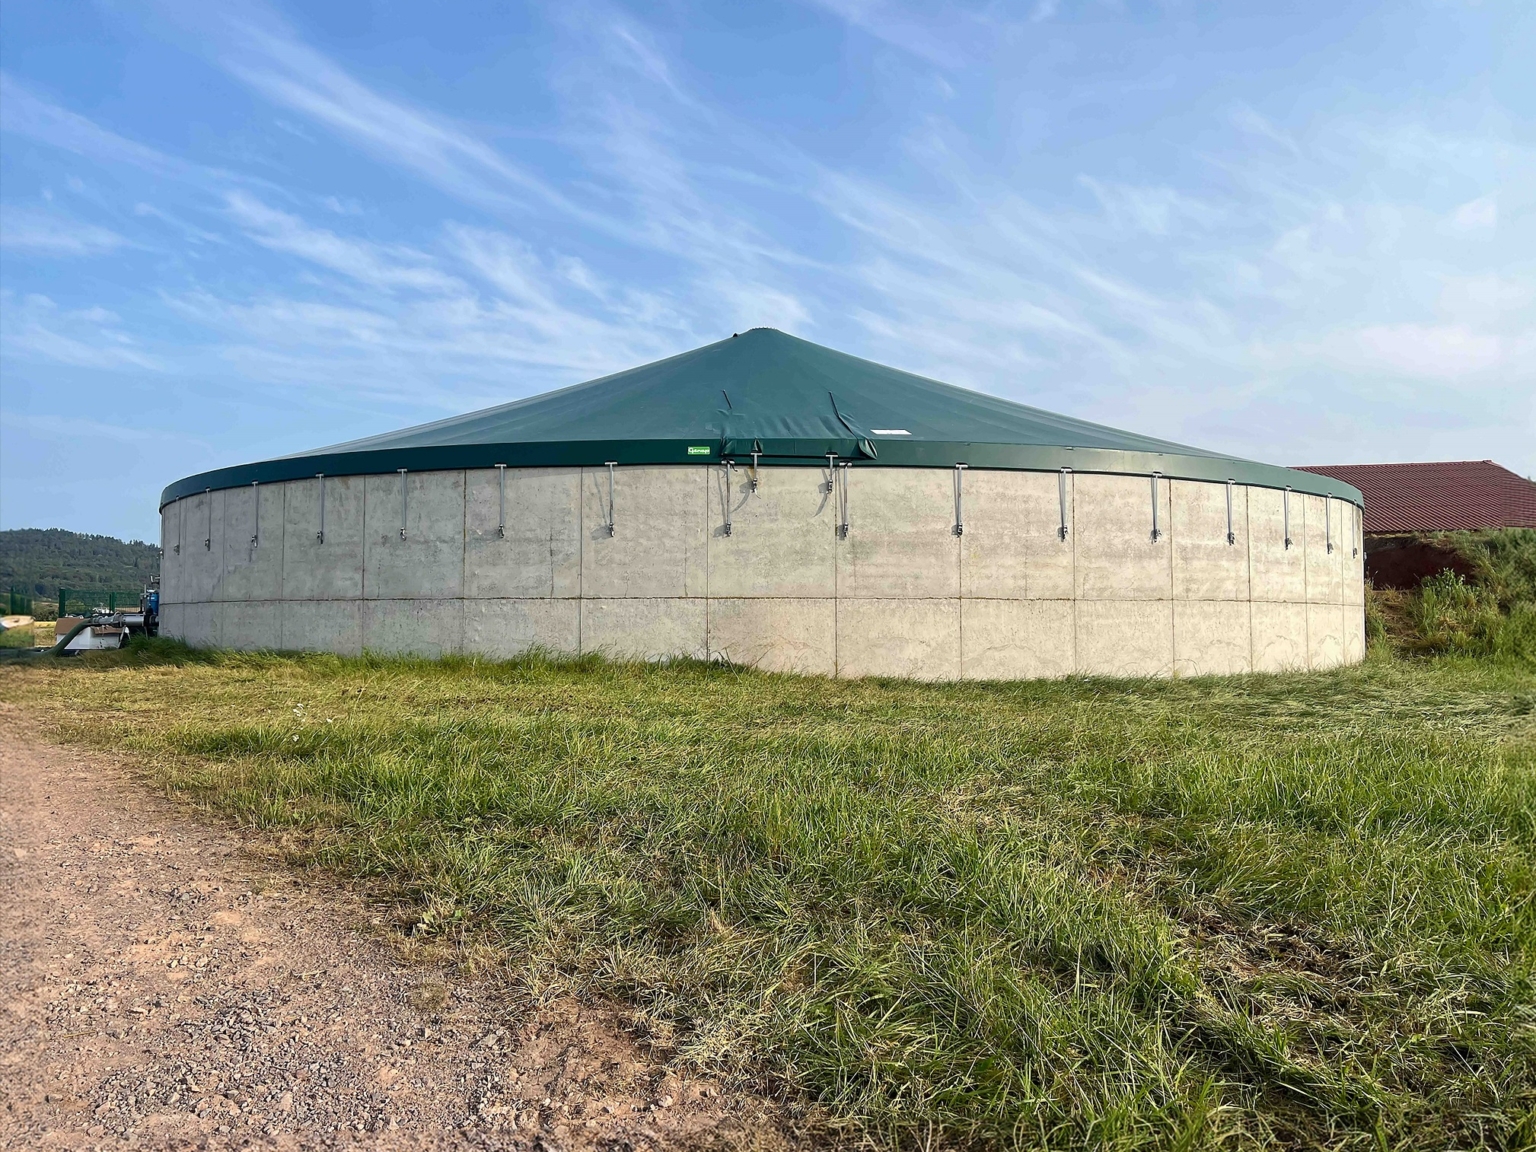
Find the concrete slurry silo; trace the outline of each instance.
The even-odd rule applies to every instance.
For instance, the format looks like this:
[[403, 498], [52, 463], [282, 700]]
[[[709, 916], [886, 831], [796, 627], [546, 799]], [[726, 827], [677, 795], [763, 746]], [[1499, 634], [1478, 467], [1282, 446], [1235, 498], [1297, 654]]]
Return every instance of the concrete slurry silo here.
[[632, 657], [709, 656], [781, 670], [844, 676], [1020, 678], [1069, 674], [1176, 675], [1329, 667], [1364, 657], [1360, 492], [1333, 478], [1250, 462], [1051, 414], [874, 364], [768, 329], [756, 329], [656, 363], [477, 413], [302, 454], [208, 472], [173, 483], [163, 494], [162, 631], [200, 646], [509, 656], [531, 648]]

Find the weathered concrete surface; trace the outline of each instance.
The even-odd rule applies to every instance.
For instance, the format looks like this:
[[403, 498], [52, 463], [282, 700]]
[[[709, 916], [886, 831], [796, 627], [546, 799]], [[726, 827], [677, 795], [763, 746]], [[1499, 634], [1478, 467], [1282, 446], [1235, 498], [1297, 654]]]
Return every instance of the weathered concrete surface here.
[[957, 536], [953, 469], [882, 469], [865, 463], [848, 470], [851, 535], [840, 542], [825, 468], [763, 469], [759, 492], [751, 492], [748, 466], [727, 474], [719, 465], [620, 468], [614, 480], [615, 535], [608, 536], [607, 469], [507, 469], [506, 536], [500, 535], [497, 471], [407, 473], [406, 539], [400, 540], [400, 475], [326, 479], [326, 540], [319, 542], [319, 482], [313, 479], [190, 496], [163, 509], [162, 629], [198, 645], [509, 656], [534, 647], [646, 658], [717, 655], [766, 668], [823, 674], [1011, 678], [1068, 674], [1187, 675], [1330, 666], [1363, 658], [1363, 566], [1354, 507], [1313, 497], [1291, 495], [1291, 548], [1285, 548], [1281, 492], [1233, 487], [1233, 543], [1227, 544], [1226, 486], [1161, 480], [1159, 539], [1152, 540], [1151, 484], [1148, 477], [1069, 475], [1069, 535], [1061, 541], [1057, 474], [967, 471], [963, 478], [964, 533]]
[[[462, 594], [465, 543], [463, 530], [465, 511], [464, 472], [441, 471], [366, 477], [365, 503], [364, 597], [368, 599], [455, 598]], [[406, 491], [404, 533], [402, 538], [402, 480]]]
[[282, 646], [282, 602], [274, 599], [261, 601], [227, 601], [218, 606], [220, 613], [220, 644], [224, 647], [241, 650], [276, 649]]
[[346, 600], [288, 600], [284, 602], [282, 612], [282, 648], [289, 650], [306, 650], [330, 652], [340, 655], [358, 656], [363, 648], [362, 599]]
[[615, 474], [612, 508], [614, 531], [610, 536], [607, 469], [585, 469], [582, 478], [582, 596], [613, 598], [702, 597], [707, 594], [708, 495], [709, 467], [654, 467], [619, 468]]
[[1274, 490], [1249, 488], [1248, 499], [1250, 538], [1249, 551], [1251, 594], [1255, 601], [1303, 604], [1306, 600], [1305, 523], [1305, 501], [1294, 493], [1290, 496], [1290, 529], [1292, 544], [1288, 549], [1285, 545], [1284, 494]]
[[[726, 470], [718, 466], [704, 470], [708, 475], [708, 593], [711, 598], [770, 597], [792, 599], [832, 597], [836, 587], [836, 544], [834, 507], [826, 487], [826, 470], [793, 468], [762, 469], [758, 492], [751, 492], [750, 467], [731, 470], [728, 496]], [[731, 535], [725, 536], [726, 507], [730, 511]]]
[[1232, 544], [1227, 539], [1227, 485], [1176, 481], [1170, 483], [1173, 598], [1184, 601], [1246, 601], [1250, 598], [1247, 511], [1247, 488], [1235, 485], [1232, 489]]
[[870, 599], [840, 598], [837, 604], [837, 638], [838, 674], [846, 677], [885, 676], [929, 680], [959, 679], [960, 675], [960, 600], [956, 599]]
[[849, 535], [837, 545], [837, 596], [858, 599], [878, 597], [922, 598], [959, 596], [959, 538], [954, 535], [953, 473], [949, 470], [849, 468]]
[[1172, 604], [1170, 600], [1128, 600], [1082, 600], [1076, 604], [1076, 636], [1077, 670], [1083, 674], [1113, 676], [1168, 676], [1172, 671], [1174, 658]]
[[1131, 601], [1172, 599], [1170, 484], [1164, 480], [1158, 484], [1160, 538], [1153, 540], [1153, 509], [1150, 478], [1090, 475], [1075, 476], [1075, 539], [1076, 595], [1079, 600]]
[[829, 597], [823, 599], [711, 598], [708, 603], [708, 648], [714, 656], [765, 670], [830, 676], [836, 674], [836, 640], [837, 602]]
[[282, 598], [284, 488], [280, 485], [265, 485], [225, 492], [222, 575], [220, 598], [227, 601], [276, 601]]
[[967, 470], [963, 482], [964, 533], [961, 538], [962, 572], [962, 595], [968, 598], [1052, 600], [1070, 600], [1073, 595], [1073, 538], [1071, 523], [1074, 476], [1067, 476], [1068, 535], [1064, 541], [1060, 536], [1060, 501], [1056, 474]]
[[570, 654], [580, 651], [581, 604], [578, 599], [524, 598], [492, 599], [465, 599], [463, 610], [463, 651], [499, 659], [510, 658], [534, 649]]
[[437, 657], [462, 652], [463, 602], [459, 599], [422, 599], [364, 600], [362, 610], [363, 648], [382, 653]]
[[363, 477], [327, 477], [324, 481], [324, 540], [317, 539], [321, 523], [321, 481], [312, 479], [285, 483], [282, 596], [285, 601], [332, 599], [360, 599], [363, 595], [363, 507], [365, 486]]
[[1270, 672], [1302, 670], [1308, 668], [1307, 619], [1307, 605], [1299, 603], [1274, 603], [1254, 600], [1251, 605], [1253, 666], [1254, 672]]
[[1053, 678], [1071, 674], [1076, 669], [1074, 606], [1071, 600], [1032, 600], [977, 598], [961, 600], [962, 650], [962, 675], [971, 679]]
[[1252, 643], [1250, 604], [1245, 600], [1174, 600], [1173, 605], [1174, 672], [1181, 676], [1224, 675], [1251, 671]]
[[577, 597], [581, 590], [581, 474], [578, 468], [507, 469], [505, 479], [505, 536], [497, 536], [500, 496], [496, 469], [467, 471], [464, 517], [464, 594], [471, 598]]
[[708, 654], [707, 601], [703, 598], [656, 597], [648, 598], [584, 598], [581, 602], [581, 651], [598, 652], [615, 657], [652, 660], [673, 656], [706, 658]]

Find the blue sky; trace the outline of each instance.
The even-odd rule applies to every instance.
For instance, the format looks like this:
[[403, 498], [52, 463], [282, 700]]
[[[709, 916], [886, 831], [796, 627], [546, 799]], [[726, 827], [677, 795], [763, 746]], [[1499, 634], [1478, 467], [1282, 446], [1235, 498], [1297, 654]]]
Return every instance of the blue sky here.
[[12, 2], [0, 19], [0, 527], [57, 526], [153, 539], [160, 487], [189, 472], [362, 436], [543, 391], [768, 324], [869, 358], [1073, 415], [1282, 464], [1491, 457], [1527, 475], [1536, 469], [1536, 4], [1444, 0], [1262, 4], [1052, 0], [967, 5], [843, 0], [798, 3], [323, 4]]

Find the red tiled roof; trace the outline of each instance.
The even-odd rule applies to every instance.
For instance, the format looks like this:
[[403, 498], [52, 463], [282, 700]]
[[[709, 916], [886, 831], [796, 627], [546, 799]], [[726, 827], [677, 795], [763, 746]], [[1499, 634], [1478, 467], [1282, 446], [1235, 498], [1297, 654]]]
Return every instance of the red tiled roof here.
[[1488, 460], [1420, 463], [1308, 466], [1299, 469], [1336, 478], [1359, 488], [1364, 497], [1363, 532], [1370, 534], [1462, 530], [1502, 527], [1536, 527], [1536, 484]]

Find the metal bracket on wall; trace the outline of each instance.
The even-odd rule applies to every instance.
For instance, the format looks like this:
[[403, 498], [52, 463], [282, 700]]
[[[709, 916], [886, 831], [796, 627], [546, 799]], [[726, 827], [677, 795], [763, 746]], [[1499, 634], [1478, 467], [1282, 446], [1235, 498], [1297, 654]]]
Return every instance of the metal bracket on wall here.
[[207, 498], [207, 509], [208, 513], [207, 526], [207, 535], [205, 539], [205, 550], [211, 551], [212, 504], [211, 489], [205, 489], [205, 495]]
[[252, 481], [253, 501], [253, 533], [251, 538], [250, 545], [253, 550], [259, 546], [260, 526], [260, 504], [259, 481]]
[[1283, 522], [1284, 548], [1289, 549], [1293, 543], [1290, 532], [1290, 501], [1291, 487], [1286, 486], [1283, 491]]
[[1354, 516], [1355, 524], [1352, 536], [1353, 545], [1352, 558], [1358, 558], [1359, 554], [1359, 543], [1361, 535], [1361, 511], [1358, 506], [1350, 505], [1354, 510]]
[[317, 533], [317, 543], [323, 544], [325, 539], [326, 501], [326, 495], [325, 474], [321, 473], [316, 476], [319, 486], [319, 527]]
[[733, 527], [731, 517], [731, 479], [734, 468], [734, 462], [726, 459], [722, 464], [724, 487], [723, 512], [723, 533], [727, 538], [732, 535]]
[[616, 461], [609, 461], [605, 463], [608, 473], [608, 517], [606, 526], [608, 534], [611, 538], [616, 535], [616, 525], [614, 495], [614, 480], [616, 465]]
[[842, 463], [835, 474], [840, 473], [841, 480], [838, 495], [839, 522], [838, 527], [838, 537], [844, 539], [848, 538], [850, 529], [849, 512], [848, 473], [851, 466], [849, 463]]
[[400, 474], [401, 510], [401, 522], [399, 532], [399, 537], [403, 542], [407, 537], [406, 527], [407, 519], [407, 469], [401, 468], [396, 470]]
[[182, 543], [184, 532], [185, 508], [185, 500], [177, 500], [177, 541], [174, 547], [174, 552], [177, 556], [181, 553]]
[[1162, 534], [1160, 524], [1158, 481], [1161, 477], [1162, 473], [1154, 471], [1151, 475], [1150, 482], [1151, 486], [1152, 518], [1151, 540], [1155, 542], [1159, 540]]
[[1233, 521], [1233, 506], [1234, 480], [1229, 478], [1226, 483], [1226, 541], [1229, 546], [1235, 545], [1235, 535]]
[[1058, 475], [1059, 515], [1058, 537], [1062, 542], [1066, 541], [1069, 533], [1068, 518], [1067, 480], [1072, 470], [1063, 466]]
[[754, 493], [758, 492], [760, 479], [759, 464], [759, 459], [762, 454], [759, 450], [751, 452], [752, 462], [752, 471], [750, 481], [750, 491]]
[[955, 520], [952, 533], [958, 537], [963, 536], [964, 530], [963, 503], [963, 474], [969, 465], [961, 463], [955, 465], [954, 474], [954, 486]]
[[1326, 550], [1328, 554], [1332, 554], [1334, 548], [1331, 531], [1331, 496], [1324, 494], [1325, 528]]
[[497, 538], [505, 538], [505, 525], [506, 521], [505, 510], [505, 477], [506, 465], [499, 463], [495, 465], [498, 472], [499, 502], [499, 516], [497, 530]]

